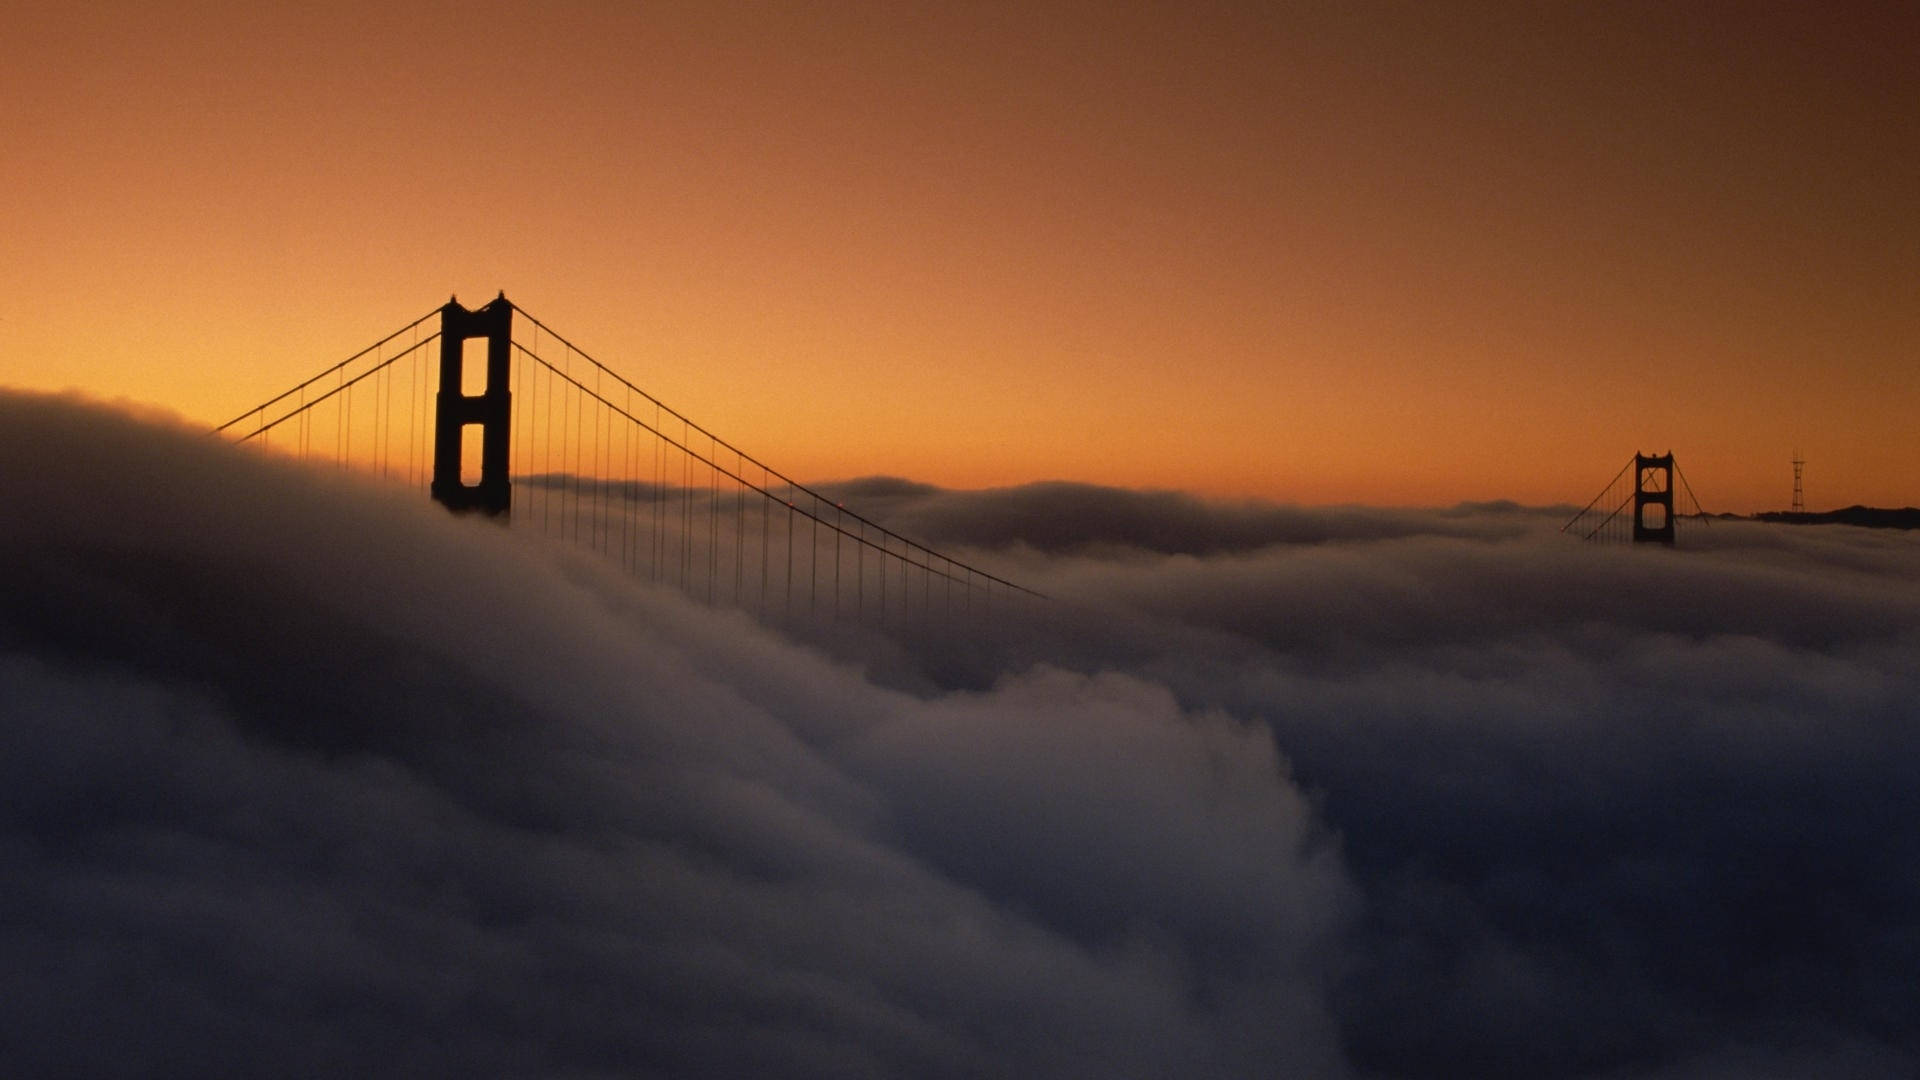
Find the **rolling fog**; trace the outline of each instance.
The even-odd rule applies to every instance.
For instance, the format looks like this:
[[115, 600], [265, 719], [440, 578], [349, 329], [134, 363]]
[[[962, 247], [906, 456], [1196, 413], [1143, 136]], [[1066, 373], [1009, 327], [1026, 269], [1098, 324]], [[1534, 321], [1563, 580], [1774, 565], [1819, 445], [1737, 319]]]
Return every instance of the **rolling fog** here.
[[506, 1075], [728, 1077], [1595, 1077], [1911, 1076], [1920, 1064], [1920, 736], [1920, 543], [1906, 533], [1715, 522], [1672, 551], [1596, 548], [1559, 536], [1560, 512], [1493, 503], [1441, 510], [1307, 509], [1058, 484], [970, 494], [881, 479], [836, 486], [851, 507], [1056, 597], [987, 633], [939, 622], [893, 638], [828, 629], [782, 631], [629, 579], [592, 557], [441, 511], [423, 499], [240, 451], [180, 425], [69, 399], [0, 393], [0, 1057], [14, 1075]]

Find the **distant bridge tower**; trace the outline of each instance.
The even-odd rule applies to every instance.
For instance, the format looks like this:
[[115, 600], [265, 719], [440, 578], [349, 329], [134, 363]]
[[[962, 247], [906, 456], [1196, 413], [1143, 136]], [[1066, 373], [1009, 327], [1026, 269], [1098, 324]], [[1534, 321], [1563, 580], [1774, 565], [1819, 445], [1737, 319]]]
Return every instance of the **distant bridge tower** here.
[[[453, 511], [479, 510], [491, 516], [507, 514], [512, 501], [509, 475], [511, 406], [510, 377], [512, 304], [502, 295], [481, 308], [469, 311], [452, 298], [441, 310], [440, 384], [436, 398], [433, 471], [430, 489], [433, 498]], [[486, 338], [485, 382], [480, 394], [467, 395], [464, 382], [465, 343], [472, 338]], [[476, 429], [480, 440], [480, 470], [477, 484], [467, 484], [463, 475], [463, 452], [469, 430]]]
[[1667, 455], [1655, 456], [1636, 454], [1635, 461], [1636, 482], [1634, 496], [1634, 513], [1632, 538], [1634, 542], [1657, 542], [1671, 546], [1676, 542], [1673, 499], [1673, 457], [1670, 451]]
[[1805, 463], [1796, 448], [1793, 457], [1793, 486], [1791, 506], [1791, 513], [1804, 513], [1805, 509], [1804, 504], [1802, 480], [1803, 468]]
[[[1600, 493], [1562, 527], [1562, 531], [1585, 540], [1624, 543], [1654, 543], [1675, 547], [1678, 536], [1678, 518], [1675, 511], [1690, 506], [1689, 517], [1704, 525], [1708, 519], [1671, 451], [1663, 455], [1633, 454]], [[1686, 502], [1681, 504], [1681, 490]]]

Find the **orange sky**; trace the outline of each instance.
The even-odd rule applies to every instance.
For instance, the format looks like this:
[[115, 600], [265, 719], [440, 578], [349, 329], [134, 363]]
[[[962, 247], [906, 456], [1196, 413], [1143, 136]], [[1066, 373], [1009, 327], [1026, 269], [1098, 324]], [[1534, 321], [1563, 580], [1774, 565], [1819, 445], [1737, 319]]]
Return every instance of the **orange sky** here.
[[1709, 510], [1784, 507], [1795, 447], [1806, 457], [1809, 506], [1920, 504], [1916, 344], [1920, 339], [1920, 16], [1895, 4], [1190, 4], [827, 5], [380, 3], [352, 1], [287, 9], [253, 2], [32, 4], [8, 17], [1, 93], [0, 383], [129, 398], [213, 423], [272, 395], [457, 294], [476, 305], [500, 290], [650, 391], [789, 473], [819, 479], [886, 472], [962, 487], [1061, 478], [1322, 503], [1585, 502], [1636, 449], [1673, 450]]

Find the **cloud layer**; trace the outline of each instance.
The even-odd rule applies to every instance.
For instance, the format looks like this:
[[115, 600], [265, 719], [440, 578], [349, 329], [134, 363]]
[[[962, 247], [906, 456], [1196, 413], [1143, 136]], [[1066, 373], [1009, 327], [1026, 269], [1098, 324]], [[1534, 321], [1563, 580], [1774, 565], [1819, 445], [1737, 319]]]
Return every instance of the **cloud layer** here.
[[[1186, 709], [1214, 709], [1266, 724], [1341, 848], [1362, 902], [1331, 996], [1352, 1065], [1376, 1075], [1898, 1075], [1913, 1064], [1920, 1033], [1906, 1006], [1920, 969], [1920, 800], [1909, 781], [1920, 761], [1920, 545], [1911, 533], [1694, 522], [1680, 551], [1590, 547], [1557, 534], [1563, 514], [1494, 506], [1394, 515], [1396, 532], [1352, 533], [1347, 511], [1331, 511], [1318, 535], [1275, 521], [1223, 553], [1194, 558], [1202, 544], [1139, 546], [1107, 523], [1128, 515], [1072, 515], [1081, 533], [1051, 547], [1084, 555], [1027, 560], [1032, 583], [1067, 600], [1049, 634], [1057, 664], [1123, 669], [1167, 686]], [[974, 494], [919, 491], [925, 521], [956, 513]], [[1139, 511], [1174, 500], [1103, 491], [1099, 499]], [[1015, 517], [994, 541], [1008, 558], [1028, 544]]]
[[1920, 979], [1920, 709], [1920, 549], [1907, 534], [1716, 523], [1673, 552], [1589, 548], [1556, 535], [1557, 515], [1501, 505], [1431, 512], [1223, 506], [1177, 495], [1051, 485], [998, 493], [946, 493], [899, 482], [846, 484], [847, 502], [934, 542], [970, 546], [1061, 600], [982, 636], [932, 624], [889, 641], [780, 633], [647, 587], [532, 538], [79, 402], [0, 395], [0, 868], [1, 1044], [22, 1073], [417, 1074], [740, 1076], [1910, 1076], [1920, 1058], [1910, 990]]

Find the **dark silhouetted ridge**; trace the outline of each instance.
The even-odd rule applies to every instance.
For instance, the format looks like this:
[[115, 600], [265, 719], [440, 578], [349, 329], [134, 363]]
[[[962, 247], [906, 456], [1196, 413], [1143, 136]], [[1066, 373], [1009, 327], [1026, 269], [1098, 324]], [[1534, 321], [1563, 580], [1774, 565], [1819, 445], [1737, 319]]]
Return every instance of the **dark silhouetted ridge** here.
[[1807, 524], [1842, 524], [1873, 528], [1920, 529], [1920, 508], [1906, 507], [1897, 509], [1868, 507], [1856, 505], [1839, 510], [1823, 512], [1765, 512], [1754, 515], [1756, 521], [1802, 525]]

